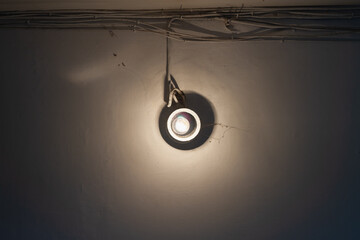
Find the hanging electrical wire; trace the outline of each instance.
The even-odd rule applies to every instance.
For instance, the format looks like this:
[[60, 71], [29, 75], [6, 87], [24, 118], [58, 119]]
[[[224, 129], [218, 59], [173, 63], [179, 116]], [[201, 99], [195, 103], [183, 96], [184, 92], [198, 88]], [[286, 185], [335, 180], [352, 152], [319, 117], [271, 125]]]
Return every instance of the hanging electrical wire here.
[[[239, 41], [262, 40], [341, 40], [360, 41], [360, 6], [322, 6], [320, 7], [255, 7], [221, 8], [182, 9], [160, 10], [59, 10], [37, 11], [33, 10], [27, 11], [0, 11], [0, 28], [35, 28], [58, 29], [113, 29], [139, 31], [156, 33], [171, 39], [186, 41]], [[169, 21], [172, 27], [168, 28]]]
[[[168, 85], [168, 97], [167, 106], [168, 108], [172, 106], [173, 100], [175, 103], [179, 103], [184, 106], [185, 106], [186, 97], [183, 91], [181, 90], [180, 89], [176, 83], [172, 78], [170, 74], [170, 64], [169, 41], [170, 41], [168, 36], [167, 35], [166, 42], [166, 78]], [[172, 21], [169, 21], [168, 26], [168, 30], [172, 29], [170, 28]]]

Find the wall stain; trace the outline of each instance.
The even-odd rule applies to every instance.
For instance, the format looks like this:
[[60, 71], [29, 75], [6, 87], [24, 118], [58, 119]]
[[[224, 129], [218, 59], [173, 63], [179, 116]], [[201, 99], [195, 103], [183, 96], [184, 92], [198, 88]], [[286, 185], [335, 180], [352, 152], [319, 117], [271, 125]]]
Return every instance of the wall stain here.
[[114, 32], [111, 30], [108, 31], [111, 37], [112, 37], [116, 36]]

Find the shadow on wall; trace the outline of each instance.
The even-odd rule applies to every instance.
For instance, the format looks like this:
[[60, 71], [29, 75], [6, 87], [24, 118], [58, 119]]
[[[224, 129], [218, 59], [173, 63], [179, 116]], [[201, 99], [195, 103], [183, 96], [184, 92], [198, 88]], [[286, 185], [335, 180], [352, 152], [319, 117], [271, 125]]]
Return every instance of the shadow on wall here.
[[[214, 111], [212, 105], [208, 99], [201, 95], [197, 93], [190, 91], [184, 91], [186, 99], [185, 107], [190, 109], [197, 113], [200, 119], [201, 124], [201, 128], [199, 134], [192, 140], [188, 142], [181, 142], [176, 140], [171, 137], [167, 129], [167, 121], [171, 113], [177, 109], [185, 106], [178, 103], [174, 103], [170, 108], [165, 105], [161, 111], [159, 118], [159, 126], [160, 132], [164, 140], [170, 145], [175, 148], [182, 150], [190, 150], [198, 147], [204, 144], [208, 140], [212, 133], [215, 123], [215, 116]], [[164, 100], [166, 103], [169, 94], [168, 83], [165, 78], [164, 85]], [[172, 75], [171, 78], [174, 83], [177, 88], [178, 85]]]

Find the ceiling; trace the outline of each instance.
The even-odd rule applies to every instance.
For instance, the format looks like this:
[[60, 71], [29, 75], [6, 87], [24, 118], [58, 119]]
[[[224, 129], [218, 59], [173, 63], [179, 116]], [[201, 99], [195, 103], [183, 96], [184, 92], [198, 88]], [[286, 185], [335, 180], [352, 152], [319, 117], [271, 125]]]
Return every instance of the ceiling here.
[[360, 0], [245, 0], [241, 1], [233, 0], [154, 0], [150, 1], [142, 0], [122, 1], [114, 0], [101, 0], [103, 1], [95, 0], [2, 0], [0, 3], [0, 10], [31, 10], [54, 9], [155, 9], [190, 8], [222, 7], [239, 7], [243, 5], [248, 6], [277, 6], [316, 5], [345, 5], [360, 4]]

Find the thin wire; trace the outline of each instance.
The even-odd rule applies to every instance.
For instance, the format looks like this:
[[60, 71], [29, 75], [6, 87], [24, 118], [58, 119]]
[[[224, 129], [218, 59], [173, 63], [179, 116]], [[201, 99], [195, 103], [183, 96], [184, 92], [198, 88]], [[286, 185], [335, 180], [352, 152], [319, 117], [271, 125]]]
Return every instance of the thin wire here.
[[169, 33], [167, 33], [166, 40], [166, 78], [168, 82], [170, 82], [170, 78], [169, 65]]
[[169, 64], [170, 66], [169, 57], [169, 33], [171, 21], [168, 25], [168, 30], [166, 34], [166, 77], [168, 85], [168, 89], [169, 95], [168, 100], [167, 107], [171, 107], [173, 99], [174, 99], [175, 102], [178, 103], [178, 100], [175, 94], [176, 87], [172, 81], [170, 75]]
[[170, 42], [169, 35], [171, 30], [171, 26], [172, 20], [170, 20], [167, 27], [168, 31], [167, 30], [166, 43], [166, 76], [168, 84], [169, 91], [169, 95], [168, 100], [167, 107], [171, 107], [172, 106], [172, 102], [174, 101], [177, 103], [179, 103], [178, 96], [180, 96], [182, 101], [181, 103], [185, 104], [185, 95], [173, 81], [170, 74], [170, 62], [169, 43]]

